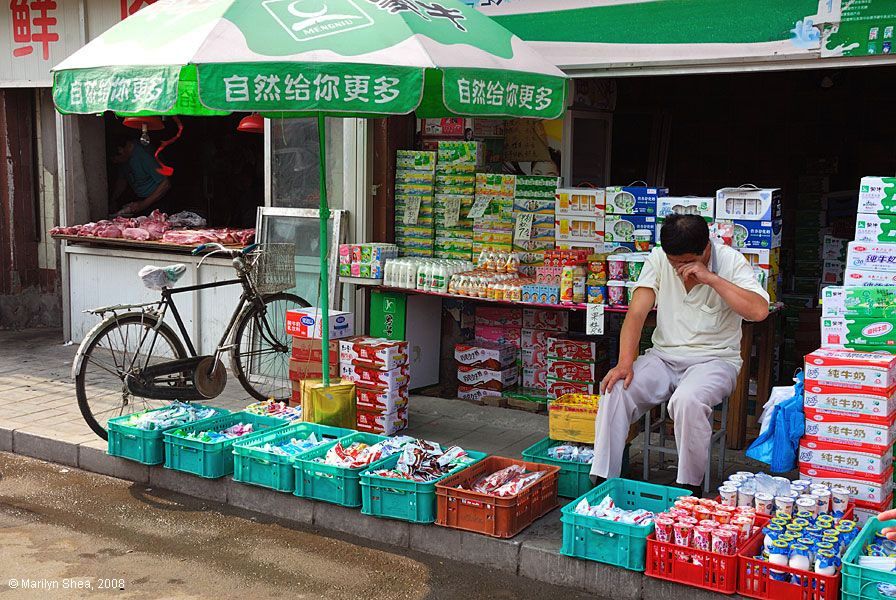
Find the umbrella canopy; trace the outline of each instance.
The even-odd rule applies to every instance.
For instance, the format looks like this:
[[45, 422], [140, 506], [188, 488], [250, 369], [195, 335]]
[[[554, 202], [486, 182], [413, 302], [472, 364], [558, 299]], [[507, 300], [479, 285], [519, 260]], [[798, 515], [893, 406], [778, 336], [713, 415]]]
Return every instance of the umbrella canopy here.
[[99, 36], [54, 68], [54, 100], [60, 112], [87, 114], [102, 112], [193, 115], [256, 111], [335, 116], [377, 116], [416, 113], [420, 116], [454, 116], [558, 118], [565, 108], [565, 75], [517, 37], [475, 9], [452, 0], [159, 0]]

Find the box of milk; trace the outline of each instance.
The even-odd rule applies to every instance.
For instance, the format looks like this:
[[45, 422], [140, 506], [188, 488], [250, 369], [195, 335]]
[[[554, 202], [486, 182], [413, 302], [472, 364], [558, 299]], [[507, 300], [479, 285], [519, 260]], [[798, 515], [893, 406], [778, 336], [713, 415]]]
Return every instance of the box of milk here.
[[847, 265], [854, 268], [866, 270], [883, 271], [891, 272], [896, 270], [896, 244], [883, 243], [879, 242], [861, 242], [855, 241], [849, 243]]
[[896, 177], [869, 177], [861, 178], [858, 205], [858, 212], [867, 214], [888, 213], [896, 213]]
[[822, 312], [822, 317], [838, 317], [845, 316], [868, 317], [884, 317], [896, 315], [896, 286], [876, 286], [872, 287], [842, 286], [828, 286], [822, 290], [821, 298]]
[[896, 387], [896, 355], [833, 349], [819, 349], [805, 356], [805, 385], [825, 384], [842, 388], [857, 389], [889, 390]]
[[879, 213], [879, 214], [857, 214], [855, 233], [855, 241], [860, 242], [875, 242], [896, 243], [896, 214]]
[[893, 347], [896, 351], [896, 330], [893, 319], [889, 317], [876, 318], [868, 317], [821, 317], [821, 336], [822, 346], [828, 348], [844, 348], [865, 349], [869, 347], [876, 349]]
[[879, 286], [896, 286], [896, 271], [879, 271], [855, 268], [848, 265], [844, 275], [844, 284], [848, 286], [872, 287]]

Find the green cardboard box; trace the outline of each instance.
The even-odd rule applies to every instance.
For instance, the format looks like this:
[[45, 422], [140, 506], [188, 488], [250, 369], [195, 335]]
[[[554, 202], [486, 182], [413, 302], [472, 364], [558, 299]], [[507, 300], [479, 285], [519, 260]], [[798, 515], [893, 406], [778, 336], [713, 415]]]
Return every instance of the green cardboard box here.
[[892, 317], [877, 318], [867, 317], [821, 317], [821, 337], [823, 347], [832, 348], [866, 349], [873, 347], [878, 349], [891, 347], [896, 351], [896, 328]]

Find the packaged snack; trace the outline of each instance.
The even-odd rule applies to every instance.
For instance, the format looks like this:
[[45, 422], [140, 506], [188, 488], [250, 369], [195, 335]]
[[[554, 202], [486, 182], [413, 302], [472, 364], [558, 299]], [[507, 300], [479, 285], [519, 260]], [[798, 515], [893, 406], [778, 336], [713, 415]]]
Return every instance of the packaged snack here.
[[344, 363], [371, 365], [377, 365], [380, 370], [390, 370], [408, 364], [408, 343], [404, 341], [389, 340], [382, 338], [376, 338], [365, 336], [360, 336], [339, 341], [339, 353], [340, 361]]
[[461, 384], [474, 387], [481, 387], [496, 390], [502, 390], [506, 388], [518, 384], [519, 376], [518, 368], [514, 365], [501, 370], [493, 370], [463, 365], [458, 365], [458, 380]]
[[458, 364], [485, 368], [495, 370], [500, 370], [513, 364], [517, 354], [517, 350], [513, 345], [482, 342], [475, 344], [460, 343], [455, 345], [455, 359]]

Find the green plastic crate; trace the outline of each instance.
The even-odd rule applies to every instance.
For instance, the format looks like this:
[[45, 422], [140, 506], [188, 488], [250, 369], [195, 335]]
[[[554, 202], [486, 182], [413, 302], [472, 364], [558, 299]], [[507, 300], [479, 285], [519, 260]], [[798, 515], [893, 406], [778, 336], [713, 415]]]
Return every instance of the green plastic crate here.
[[[362, 506], [362, 513], [373, 516], [408, 521], [418, 523], [434, 523], [436, 516], [436, 503], [435, 486], [438, 481], [484, 459], [488, 454], [469, 450], [467, 454], [474, 459], [471, 463], [456, 468], [439, 479], [424, 483], [379, 476], [372, 474], [372, 467], [361, 474]], [[386, 459], [375, 469], [391, 469], [395, 467], [401, 455], [396, 454]]]
[[[295, 495], [351, 507], [358, 507], [362, 505], [360, 475], [363, 470], [379, 468], [387, 459], [382, 459], [367, 466], [354, 469], [345, 468], [314, 462], [315, 458], [324, 457], [336, 441], [311, 450], [295, 462]], [[356, 432], [340, 440], [346, 447], [356, 442], [360, 442], [372, 445], [389, 438], [383, 436], [360, 432]]]
[[549, 448], [565, 443], [560, 441], [556, 441], [546, 437], [523, 451], [522, 456], [528, 461], [560, 467], [559, 478], [559, 488], [558, 495], [562, 497], [576, 498], [593, 488], [590, 478], [591, 464], [558, 460], [549, 456], [547, 452]]
[[859, 535], [847, 549], [842, 560], [842, 600], [890, 600], [890, 596], [884, 596], [878, 592], [877, 583], [896, 585], [896, 573], [892, 573], [859, 566], [858, 561], [865, 547], [878, 531], [885, 527], [896, 527], [896, 520], [880, 522], [875, 518], [870, 518], [864, 526]]
[[[218, 416], [195, 422], [187, 426], [172, 429], [164, 432], [165, 452], [165, 467], [197, 475], [206, 478], [217, 478], [233, 473], [234, 465], [232, 446], [238, 440], [244, 441], [266, 430], [285, 426], [289, 422], [275, 417], [256, 415], [245, 412], [237, 412], [225, 415]], [[214, 442], [205, 442], [173, 435], [174, 430], [187, 432], [225, 429], [238, 423], [252, 423], [255, 431], [247, 436]]]
[[655, 530], [652, 523], [648, 526], [625, 524], [575, 513], [575, 506], [585, 497], [590, 504], [598, 504], [605, 496], [610, 495], [618, 507], [628, 510], [643, 509], [657, 513], [667, 510], [678, 497], [691, 495], [690, 491], [681, 489], [618, 478], [609, 480], [566, 505], [561, 511], [563, 534], [561, 554], [605, 563], [636, 571], [645, 571], [647, 537]]
[[[175, 426], [163, 429], [146, 430], [128, 426], [123, 423], [134, 416], [132, 415], [123, 415], [109, 420], [107, 425], [108, 435], [107, 454], [149, 465], [163, 464], [165, 457], [163, 435], [164, 431], [175, 429], [181, 426]], [[195, 406], [203, 408], [212, 408], [219, 414], [229, 414], [230, 410], [205, 405], [193, 404]], [[166, 406], [140, 412], [152, 412], [165, 409]]]
[[325, 443], [337, 440], [353, 433], [351, 430], [311, 423], [294, 422], [281, 428], [254, 436], [247, 440], [238, 440], [233, 444], [234, 464], [233, 479], [238, 482], [261, 486], [284, 492], [293, 492], [295, 488], [295, 475], [294, 464], [297, 457], [279, 455], [264, 450], [260, 447], [268, 443], [274, 445], [288, 441], [293, 438], [306, 439], [313, 433]]

